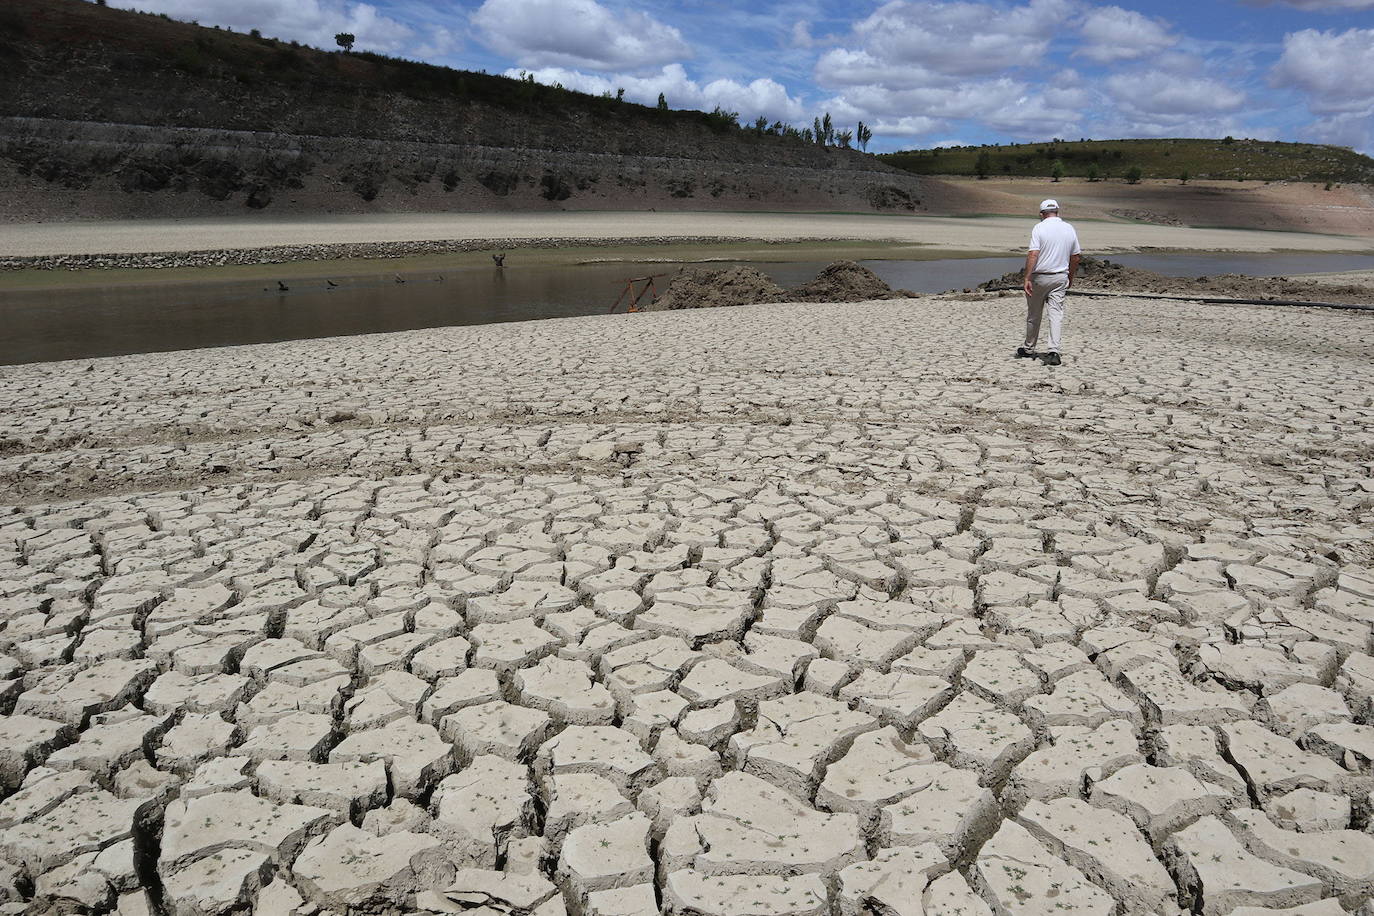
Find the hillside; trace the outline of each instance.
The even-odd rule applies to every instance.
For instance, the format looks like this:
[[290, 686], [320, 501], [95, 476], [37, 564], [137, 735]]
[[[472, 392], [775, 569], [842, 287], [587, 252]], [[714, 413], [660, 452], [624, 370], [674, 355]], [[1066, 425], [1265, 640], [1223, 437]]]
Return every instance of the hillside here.
[[1093, 179], [1128, 179], [1132, 169], [1140, 169], [1139, 178], [1150, 179], [1206, 179], [1356, 183], [1374, 183], [1374, 160], [1345, 147], [1232, 138], [1218, 139], [1084, 140], [1012, 145], [960, 147], [903, 151], [879, 156], [883, 161], [914, 174], [972, 176], [1051, 177], [1058, 161], [1065, 176]]
[[325, 212], [637, 207], [920, 210], [922, 181], [859, 151], [825, 147], [738, 126], [729, 114], [663, 110], [498, 76], [449, 69], [363, 53], [343, 54], [72, 0], [6, 0], [0, 19], [0, 211], [10, 220], [114, 216], [228, 214], [250, 210]]

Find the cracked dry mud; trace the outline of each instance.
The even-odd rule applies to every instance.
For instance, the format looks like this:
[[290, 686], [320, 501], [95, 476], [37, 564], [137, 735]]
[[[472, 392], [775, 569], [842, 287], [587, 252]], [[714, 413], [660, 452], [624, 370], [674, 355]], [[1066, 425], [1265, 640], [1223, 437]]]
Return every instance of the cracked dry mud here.
[[1019, 329], [1019, 302], [1008, 299], [747, 308], [464, 328], [0, 369], [0, 703], [0, 913], [408, 913], [784, 916], [818, 914], [1370, 914], [1374, 882], [1374, 646], [1374, 365], [1368, 316], [1134, 301], [1074, 302], [1064, 367], [1007, 359]]

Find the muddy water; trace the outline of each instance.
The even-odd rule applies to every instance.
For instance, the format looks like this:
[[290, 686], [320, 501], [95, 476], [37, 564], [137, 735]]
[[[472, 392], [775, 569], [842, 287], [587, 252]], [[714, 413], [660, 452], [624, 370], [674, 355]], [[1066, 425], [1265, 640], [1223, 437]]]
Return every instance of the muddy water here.
[[[502, 270], [487, 266], [405, 275], [341, 278], [332, 286], [319, 278], [297, 279], [284, 266], [280, 281], [233, 281], [34, 291], [0, 291], [0, 365], [448, 326], [600, 314], [608, 311], [631, 278], [655, 274], [661, 291], [679, 265], [625, 263], [523, 268], [516, 261]], [[1374, 256], [1304, 254], [1251, 256], [1125, 255], [1111, 259], [1179, 276], [1241, 272], [1264, 275], [1374, 268]], [[1016, 268], [1022, 259], [1005, 257], [917, 261], [879, 260], [862, 262], [895, 288], [932, 293], [971, 286]], [[810, 281], [826, 264], [822, 262], [752, 263], [785, 287]]]

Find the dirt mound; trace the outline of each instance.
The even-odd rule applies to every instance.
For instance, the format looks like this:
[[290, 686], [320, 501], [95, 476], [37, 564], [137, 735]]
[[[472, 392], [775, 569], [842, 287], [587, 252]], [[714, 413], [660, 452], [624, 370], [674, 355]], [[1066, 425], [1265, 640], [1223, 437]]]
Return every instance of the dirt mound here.
[[[1148, 293], [1165, 295], [1351, 303], [1369, 303], [1373, 297], [1369, 288], [1358, 285], [1336, 285], [1279, 277], [1255, 277], [1227, 273], [1214, 277], [1170, 277], [1148, 270], [1124, 266], [1104, 258], [1083, 257], [1074, 288], [1090, 292]], [[981, 290], [1021, 288], [1024, 272], [1017, 270], [980, 285]]]
[[721, 270], [683, 269], [671, 282], [664, 294], [644, 309], [650, 311], [729, 306], [778, 301], [785, 299], [785, 290], [755, 268], [738, 266]]
[[852, 261], [837, 261], [826, 267], [814, 280], [790, 290], [777, 285], [767, 276], [754, 268], [738, 266], [720, 270], [684, 269], [672, 280], [664, 294], [644, 309], [650, 311], [741, 305], [768, 302], [848, 302], [913, 297], [918, 295], [907, 290], [894, 290], [870, 270]]
[[910, 298], [918, 295], [908, 290], [894, 290], [870, 270], [852, 261], [836, 261], [828, 266], [813, 280], [790, 291], [787, 297], [796, 301], [813, 302], [849, 302], [898, 298]]

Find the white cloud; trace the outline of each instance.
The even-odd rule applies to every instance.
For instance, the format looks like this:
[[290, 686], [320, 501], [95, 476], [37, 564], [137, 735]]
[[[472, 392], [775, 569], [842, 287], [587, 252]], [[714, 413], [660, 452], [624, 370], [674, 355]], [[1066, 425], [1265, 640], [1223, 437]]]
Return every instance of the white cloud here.
[[1271, 73], [1271, 80], [1276, 86], [1297, 88], [1306, 94], [1309, 108], [1318, 115], [1369, 113], [1374, 106], [1374, 41], [1374, 29], [1350, 29], [1341, 33], [1308, 29], [1285, 36], [1283, 54]]
[[486, 0], [471, 18], [492, 50], [514, 59], [519, 65], [530, 68], [555, 67], [604, 71], [636, 70], [690, 57], [692, 53], [678, 30], [636, 10], [614, 10], [593, 0]]
[[918, 137], [931, 135], [936, 131], [946, 129], [948, 125], [946, 121], [924, 117], [909, 116], [893, 119], [878, 119], [872, 126], [876, 136], [883, 137], [897, 136], [904, 137]]
[[1127, 112], [1156, 119], [1187, 118], [1199, 115], [1234, 111], [1246, 103], [1245, 93], [1221, 81], [1205, 76], [1175, 73], [1159, 70], [1149, 70], [1142, 72], [1125, 72], [1114, 74], [1106, 79], [1107, 91], [1117, 104]]
[[425, 34], [423, 43], [416, 47], [413, 52], [415, 57], [421, 60], [434, 61], [452, 53], [463, 45], [462, 40], [449, 29], [442, 27], [435, 27]]
[[1063, 85], [1038, 86], [1005, 77], [987, 80], [964, 81], [951, 85], [892, 90], [877, 86], [854, 87], [822, 104], [820, 108], [834, 112], [840, 123], [869, 122], [879, 134], [923, 135], [946, 129], [951, 121], [968, 120], [1017, 137], [1034, 138], [1065, 136], [1077, 131], [1082, 109], [1088, 102], [1088, 94], [1075, 84], [1076, 75], [1069, 74]]
[[343, 0], [110, 0], [111, 5], [154, 13], [163, 13], [177, 19], [227, 27], [244, 32], [257, 28], [266, 36], [298, 41], [328, 49], [335, 48], [334, 34], [347, 31], [357, 36], [356, 49], [396, 53], [402, 51], [414, 37], [413, 29], [379, 12], [374, 5]]
[[1366, 155], [1374, 155], [1374, 118], [1369, 113], [1358, 115], [1341, 115], [1320, 119], [1308, 126], [1305, 132], [1307, 136], [1318, 142], [1352, 148]]
[[[892, 0], [855, 25], [852, 33], [859, 47], [827, 55], [818, 69], [818, 76], [827, 76], [832, 84], [853, 84], [864, 81], [876, 66], [898, 80], [901, 68], [915, 67], [936, 73], [954, 76], [988, 75], [1014, 67], [1036, 64], [1046, 52], [1052, 38], [1063, 30], [1072, 10], [1070, 0], [1030, 0], [1026, 5], [1007, 8], [987, 3]], [[850, 73], [848, 64], [857, 67]]]
[[820, 107], [837, 112], [842, 122], [867, 121], [876, 131], [903, 136], [931, 136], [948, 131], [951, 122], [965, 121], [1020, 137], [1067, 135], [1075, 130], [1090, 99], [1073, 71], [1045, 66], [1041, 84], [1009, 73], [1042, 63], [1054, 39], [1072, 26], [1075, 0], [1032, 0], [1020, 5], [978, 2], [928, 2], [924, 0], [892, 0], [858, 23], [845, 45], [828, 50], [816, 61], [815, 82], [839, 92]]
[[[718, 79], [702, 85], [689, 77], [682, 65], [674, 63], [646, 76], [626, 75], [599, 75], [563, 68], [544, 68], [530, 71], [537, 81], [549, 85], [560, 84], [568, 88], [599, 95], [624, 88], [626, 100], [653, 105], [661, 92], [672, 108], [710, 110], [716, 107], [738, 112], [745, 123], [763, 115], [770, 121], [779, 120], [790, 122], [811, 117], [799, 99], [788, 94], [785, 87], [772, 79], [760, 78], [746, 84], [727, 79]], [[517, 76], [519, 71], [511, 70], [506, 75]]]
[[1136, 12], [1115, 6], [1108, 6], [1093, 10], [1085, 18], [1081, 32], [1087, 44], [1074, 53], [1099, 63], [1138, 59], [1156, 54], [1175, 44], [1177, 40], [1162, 23]]

